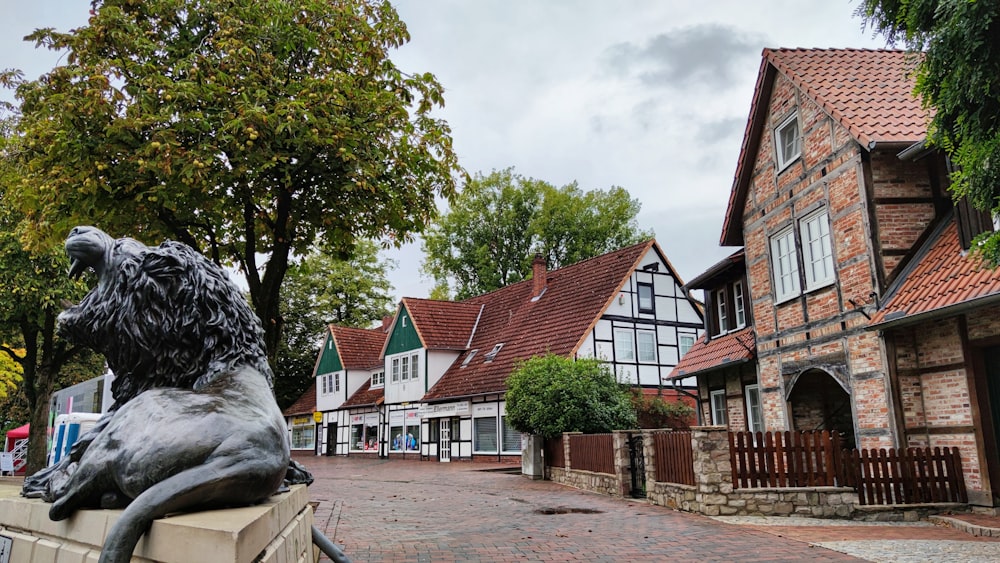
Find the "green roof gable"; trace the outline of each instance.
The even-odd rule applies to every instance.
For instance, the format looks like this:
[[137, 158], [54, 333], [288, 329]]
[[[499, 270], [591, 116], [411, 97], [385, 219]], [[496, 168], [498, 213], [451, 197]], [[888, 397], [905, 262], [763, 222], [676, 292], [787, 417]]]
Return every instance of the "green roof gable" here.
[[328, 328], [322, 350], [320, 359], [316, 369], [316, 376], [339, 371], [343, 370], [343, 365], [331, 334]]
[[405, 352], [424, 347], [415, 328], [409, 313], [405, 306], [402, 306], [394, 324], [385, 349], [385, 356]]

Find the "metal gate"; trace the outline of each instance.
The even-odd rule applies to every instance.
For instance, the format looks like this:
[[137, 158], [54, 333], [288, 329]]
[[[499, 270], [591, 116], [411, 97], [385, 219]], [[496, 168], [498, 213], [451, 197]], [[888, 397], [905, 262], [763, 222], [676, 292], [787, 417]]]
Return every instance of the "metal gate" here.
[[628, 441], [629, 451], [629, 466], [631, 477], [631, 482], [630, 495], [634, 498], [646, 498], [646, 478], [644, 448], [643, 434], [636, 434], [634, 435], [629, 435]]

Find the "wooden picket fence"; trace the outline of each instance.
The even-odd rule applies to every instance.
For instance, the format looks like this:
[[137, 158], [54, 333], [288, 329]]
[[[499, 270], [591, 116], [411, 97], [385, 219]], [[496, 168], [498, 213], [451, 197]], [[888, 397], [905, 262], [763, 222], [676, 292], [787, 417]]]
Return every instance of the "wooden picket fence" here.
[[691, 431], [677, 431], [675, 432], [658, 432], [654, 434], [655, 464], [656, 481], [692, 485], [696, 484], [693, 466], [693, 453], [691, 437]]
[[833, 486], [852, 487], [858, 492], [860, 505], [918, 504], [951, 502], [968, 503], [960, 455], [956, 448], [927, 448], [844, 450], [838, 433], [825, 432], [787, 432], [730, 432], [729, 436], [733, 483], [735, 488], [768, 488]]
[[849, 472], [853, 477], [853, 485], [858, 492], [860, 505], [871, 505], [938, 503], [949, 502], [968, 503], [962, 468], [961, 459], [957, 448], [936, 448], [932, 448], [880, 449], [853, 450], [848, 457]]
[[552, 467], [565, 468], [565, 456], [563, 438], [561, 434], [558, 438], [545, 439], [543, 446], [543, 456], [545, 465]]
[[729, 437], [733, 484], [735, 488], [814, 487], [821, 486], [845, 486], [847, 479], [842, 461], [843, 450], [839, 433], [826, 431], [816, 432], [786, 432], [730, 432]]
[[614, 454], [612, 433], [604, 434], [588, 434], [570, 435], [570, 465], [573, 470], [584, 470], [609, 474], [614, 474]]

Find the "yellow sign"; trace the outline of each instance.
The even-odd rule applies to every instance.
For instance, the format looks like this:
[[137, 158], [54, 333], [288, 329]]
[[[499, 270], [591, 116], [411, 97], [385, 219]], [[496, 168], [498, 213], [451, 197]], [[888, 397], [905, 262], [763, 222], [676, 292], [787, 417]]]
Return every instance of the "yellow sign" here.
[[317, 411], [313, 413], [313, 418], [316, 423], [321, 423], [323, 420], [323, 413], [318, 411]]
[[311, 424], [308, 416], [303, 416], [299, 417], [294, 417], [292, 420], [292, 426], [299, 426]]

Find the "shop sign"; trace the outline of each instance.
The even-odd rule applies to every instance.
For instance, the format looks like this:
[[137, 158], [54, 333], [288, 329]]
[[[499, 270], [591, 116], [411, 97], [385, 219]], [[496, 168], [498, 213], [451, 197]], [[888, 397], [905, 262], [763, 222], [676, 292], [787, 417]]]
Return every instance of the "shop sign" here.
[[467, 401], [435, 404], [421, 404], [417, 412], [417, 416], [423, 418], [455, 416], [468, 415], [470, 411], [470, 403]]
[[313, 423], [310, 416], [301, 416], [297, 417], [292, 417], [292, 426], [302, 426], [314, 424]]
[[317, 423], [321, 423], [323, 420], [323, 413], [319, 411], [317, 411], [313, 413], [313, 420]]

